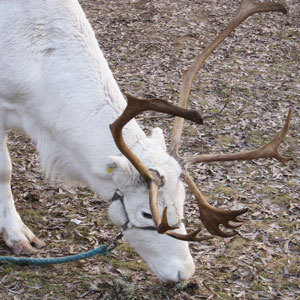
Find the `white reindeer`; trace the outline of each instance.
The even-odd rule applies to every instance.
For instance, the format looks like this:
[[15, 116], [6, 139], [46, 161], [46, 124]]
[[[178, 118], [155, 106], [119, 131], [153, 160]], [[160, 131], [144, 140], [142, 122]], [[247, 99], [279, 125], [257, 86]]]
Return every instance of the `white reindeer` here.
[[[230, 236], [234, 234], [220, 231], [219, 224], [234, 228], [228, 221], [237, 221], [236, 217], [247, 210], [232, 211], [213, 208], [204, 199], [184, 169], [192, 162], [274, 157], [285, 161], [277, 152], [278, 145], [287, 131], [290, 116], [279, 137], [268, 145], [254, 151], [234, 156], [201, 156], [191, 160], [183, 160], [178, 157], [177, 152], [183, 121], [177, 118], [172, 140], [172, 156], [168, 154], [161, 129], [154, 129], [151, 137], [146, 136], [134, 119], [124, 128], [124, 139], [137, 157], [125, 146], [121, 133], [123, 125], [138, 113], [139, 107], [145, 110], [144, 104], [149, 103], [152, 109], [194, 120], [194, 113], [184, 109], [193, 78], [208, 55], [240, 22], [253, 13], [263, 11], [285, 11], [280, 4], [256, 4], [251, 0], [244, 0], [240, 10], [229, 26], [196, 61], [185, 77], [179, 104], [183, 110], [158, 100], [139, 101], [129, 96], [130, 107], [125, 110], [126, 102], [99, 47], [93, 31], [77, 0], [0, 0], [0, 206], [0, 231], [6, 244], [17, 254], [31, 254], [44, 245], [24, 224], [15, 208], [10, 186], [12, 167], [6, 144], [6, 129], [16, 128], [24, 130], [36, 143], [43, 169], [48, 177], [61, 179], [71, 183], [81, 182], [87, 185], [105, 201], [109, 201], [118, 190], [122, 195], [109, 207], [109, 215], [113, 222], [124, 227], [124, 237], [146, 261], [162, 281], [177, 281], [189, 279], [196, 269], [186, 241], [207, 239], [196, 237], [197, 232], [187, 235], [182, 223], [185, 194], [184, 186], [180, 178], [181, 174], [192, 189], [198, 201], [202, 221], [210, 233], [222, 236]], [[113, 136], [108, 126], [125, 111], [112, 128]], [[199, 123], [203, 120], [196, 114]], [[175, 158], [183, 164], [183, 169]]]

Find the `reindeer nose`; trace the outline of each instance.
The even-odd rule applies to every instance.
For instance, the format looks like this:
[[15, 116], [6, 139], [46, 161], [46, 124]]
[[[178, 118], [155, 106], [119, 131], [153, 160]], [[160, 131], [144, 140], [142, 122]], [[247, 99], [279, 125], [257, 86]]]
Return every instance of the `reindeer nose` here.
[[177, 279], [178, 282], [188, 280], [191, 276], [192, 275], [188, 275], [188, 277], [186, 273], [182, 273], [179, 271], [178, 270]]
[[191, 278], [195, 271], [195, 267], [194, 264], [190, 264], [190, 265], [183, 269], [178, 271], [177, 275], [177, 279], [178, 283], [179, 281], [183, 281], [187, 280]]

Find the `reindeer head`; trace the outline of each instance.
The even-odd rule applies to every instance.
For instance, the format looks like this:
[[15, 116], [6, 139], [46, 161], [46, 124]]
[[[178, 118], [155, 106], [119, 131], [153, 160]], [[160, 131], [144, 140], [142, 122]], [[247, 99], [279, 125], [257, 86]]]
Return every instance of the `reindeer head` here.
[[[179, 226], [183, 217], [183, 205], [185, 194], [183, 185], [180, 180], [181, 168], [176, 160], [166, 152], [166, 148], [161, 129], [157, 128], [152, 133], [151, 137], [141, 141], [135, 146], [134, 150], [143, 160], [147, 167], [157, 180], [158, 184], [158, 192], [160, 201], [157, 203], [159, 211], [162, 212], [164, 207], [168, 206], [169, 220], [174, 226]], [[144, 179], [131, 163], [123, 156], [110, 156], [106, 167], [110, 170], [112, 179], [122, 193], [122, 201], [127, 215], [123, 219], [129, 219], [133, 226], [138, 227], [151, 227], [156, 230], [156, 225], [152, 217], [152, 213], [149, 204], [149, 197], [147, 184]], [[120, 203], [113, 201], [112, 207], [120, 206]]]
[[[142, 177], [132, 165], [124, 156], [109, 157], [108, 167], [113, 180], [123, 194], [117, 193], [114, 198], [109, 208], [109, 217], [116, 224], [124, 228], [124, 236], [162, 281], [177, 281], [187, 279], [194, 273], [195, 267], [189, 250], [188, 243], [178, 240], [157, 232], [156, 228], [149, 205], [149, 195], [147, 185]], [[178, 163], [174, 158], [167, 154], [163, 138], [161, 129], [155, 129], [151, 137], [144, 140], [135, 147], [134, 150], [144, 162], [149, 169], [156, 177], [159, 182], [158, 191], [159, 200], [158, 205], [159, 212], [161, 213], [164, 207], [168, 207], [168, 220], [174, 227], [179, 226], [176, 232], [186, 234], [185, 228], [182, 223], [183, 215], [183, 207], [185, 196], [184, 186], [180, 180], [181, 169]]]
[[[123, 227], [126, 223], [125, 236], [138, 252], [149, 264], [157, 275], [163, 280], [177, 281], [183, 279], [187, 279], [194, 273], [194, 265], [187, 245], [187, 241], [203, 241], [211, 238], [212, 236], [198, 237], [199, 229], [187, 235], [185, 229], [181, 221], [183, 217], [183, 206], [185, 195], [183, 184], [180, 177], [184, 180], [196, 198], [200, 212], [200, 219], [210, 234], [229, 238], [237, 233], [233, 229], [239, 226], [229, 222], [241, 222], [236, 218], [248, 209], [234, 210], [218, 209], [211, 206], [205, 199], [187, 171], [188, 166], [194, 163], [233, 160], [249, 160], [259, 158], [275, 158], [282, 162], [289, 160], [279, 154], [278, 147], [288, 131], [291, 115], [290, 111], [285, 125], [272, 141], [263, 147], [250, 151], [231, 154], [213, 155], [201, 155], [191, 158], [180, 158], [178, 152], [184, 119], [188, 119], [201, 125], [206, 118], [195, 111], [186, 109], [193, 80], [206, 59], [219, 44], [242, 22], [251, 15], [258, 12], [278, 11], [286, 13], [285, 9], [281, 4], [273, 3], [256, 3], [252, 0], [243, 0], [238, 12], [228, 25], [202, 53], [196, 59], [191, 68], [185, 72], [177, 106], [159, 99], [143, 100], [127, 95], [128, 105], [122, 114], [110, 127], [114, 139], [117, 146], [130, 163], [123, 157], [111, 157], [111, 163], [110, 168], [114, 169], [114, 179], [118, 186], [122, 186], [123, 199], [113, 203], [110, 208], [110, 215], [113, 221]], [[147, 110], [151, 110], [176, 116], [170, 144], [170, 155], [166, 153], [165, 145], [161, 134], [157, 130], [142, 148], [129, 149], [124, 140], [122, 134], [123, 127], [138, 114]], [[232, 231], [223, 231], [219, 228], [221, 224]], [[156, 146], [148, 146], [154, 142]], [[151, 152], [146, 150], [151, 148]]]

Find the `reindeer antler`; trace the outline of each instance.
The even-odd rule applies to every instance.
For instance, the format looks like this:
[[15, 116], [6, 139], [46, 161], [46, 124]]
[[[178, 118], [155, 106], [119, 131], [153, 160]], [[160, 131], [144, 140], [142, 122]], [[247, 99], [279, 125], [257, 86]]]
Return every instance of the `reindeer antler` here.
[[[187, 108], [188, 100], [193, 82], [200, 69], [206, 60], [215, 49], [245, 20], [250, 16], [256, 13], [263, 12], [268, 12], [275, 11], [285, 13], [287, 13], [287, 11], [283, 5], [279, 3], [265, 2], [267, 3], [257, 3], [252, 0], [243, 0], [235, 16], [217, 37], [212, 41], [210, 45], [206, 47], [202, 53], [198, 56], [190, 68], [184, 72], [182, 87], [181, 88], [178, 102], [178, 106], [183, 108]], [[172, 133], [170, 147], [170, 153], [175, 155], [176, 157], [178, 150], [184, 122], [184, 119], [180, 118], [175, 118]]]
[[154, 99], [146, 100], [138, 99], [130, 95], [126, 95], [127, 97], [128, 103], [126, 108], [119, 118], [114, 121], [110, 126], [113, 137], [116, 144], [119, 149], [135, 167], [141, 175], [147, 184], [149, 191], [149, 199], [150, 207], [154, 221], [157, 227], [157, 231], [160, 233], [164, 233], [170, 230], [177, 228], [168, 225], [166, 210], [166, 207], [163, 213], [163, 217], [161, 218], [158, 207], [158, 188], [160, 185], [160, 180], [156, 174], [150, 171], [128, 147], [123, 139], [122, 132], [123, 127], [132, 119], [140, 113], [147, 110], [151, 110], [182, 117], [195, 122], [199, 124], [203, 124], [203, 117], [196, 111], [183, 109], [165, 101], [160, 99]]
[[[200, 213], [201, 220], [207, 229], [211, 234], [223, 237], [228, 237], [233, 236], [236, 232], [227, 233], [220, 230], [218, 225], [222, 224], [227, 228], [233, 229], [240, 225], [231, 225], [229, 221], [239, 222], [237, 216], [245, 213], [247, 209], [236, 210], [234, 211], [222, 209], [218, 209], [211, 206], [199, 190], [186, 169], [189, 165], [193, 163], [214, 161], [235, 160], [239, 160], [243, 159], [247, 160], [259, 158], [274, 157], [281, 161], [285, 161], [289, 159], [281, 156], [278, 151], [279, 145], [285, 136], [288, 130], [292, 112], [290, 109], [288, 118], [284, 127], [272, 142], [256, 150], [241, 153], [217, 155], [201, 155], [194, 158], [186, 159], [181, 159], [178, 154], [179, 145], [183, 127], [184, 119], [176, 117], [174, 123], [170, 145], [170, 152], [181, 164], [184, 169], [183, 177], [197, 200]], [[246, 19], [253, 14], [260, 12], [266, 12], [275, 11], [284, 13], [288, 13], [282, 4], [269, 2], [263, 3], [256, 3], [252, 0], [243, 0], [235, 16], [225, 28], [203, 52], [198, 56], [193, 64], [184, 74], [183, 80], [178, 103], [178, 107], [186, 108], [193, 81], [205, 61], [209, 56], [220, 44], [228, 36]]]
[[218, 45], [241, 23], [252, 14], [260, 12], [267, 12], [274, 11], [286, 13], [287, 12], [283, 5], [269, 2], [263, 3], [256, 3], [252, 0], [243, 0], [239, 9], [236, 15], [226, 27], [204, 51], [199, 55], [191, 67], [184, 73], [183, 82], [177, 107], [165, 101], [159, 99], [143, 100], [127, 95], [128, 101], [128, 105], [122, 114], [110, 127], [116, 144], [119, 149], [129, 160], [135, 167], [141, 175], [147, 184], [149, 191], [149, 201], [152, 214], [159, 233], [166, 233], [171, 236], [178, 239], [188, 241], [200, 241], [209, 239], [212, 237], [196, 237], [200, 229], [186, 235], [180, 234], [170, 231], [176, 227], [169, 226], [167, 218], [167, 209], [165, 207], [161, 218], [158, 208], [158, 188], [160, 184], [159, 178], [155, 173], [150, 171], [128, 147], [124, 141], [122, 134], [122, 129], [130, 120], [143, 111], [150, 110], [166, 113], [176, 116], [172, 133], [170, 150], [172, 155], [182, 164], [183, 170], [183, 178], [191, 189], [197, 200], [200, 212], [201, 220], [207, 229], [211, 234], [226, 237], [233, 236], [236, 232], [226, 233], [219, 229], [220, 224], [232, 229], [239, 226], [228, 223], [231, 221], [238, 222], [240, 221], [236, 218], [248, 210], [244, 209], [234, 211], [214, 208], [207, 202], [186, 170], [186, 167], [192, 163], [206, 161], [216, 161], [232, 159], [254, 159], [260, 157], [274, 157], [281, 161], [288, 160], [279, 154], [278, 147], [286, 134], [288, 129], [291, 116], [291, 109], [285, 126], [272, 142], [256, 150], [245, 153], [238, 153], [234, 156], [224, 155], [221, 160], [219, 155], [204, 156], [200, 156], [190, 159], [181, 159], [178, 154], [178, 150], [184, 122], [184, 119], [188, 119], [202, 125], [203, 117], [196, 111], [186, 109], [189, 95], [193, 81], [198, 72], [205, 61]]

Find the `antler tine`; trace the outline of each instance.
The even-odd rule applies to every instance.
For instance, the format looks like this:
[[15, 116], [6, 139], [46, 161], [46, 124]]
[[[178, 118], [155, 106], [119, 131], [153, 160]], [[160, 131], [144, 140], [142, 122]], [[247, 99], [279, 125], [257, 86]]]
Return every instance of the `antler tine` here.
[[191, 177], [186, 170], [183, 173], [184, 180], [189, 186], [197, 201], [200, 212], [200, 217], [203, 224], [206, 228], [212, 235], [216, 235], [222, 237], [232, 237], [237, 233], [234, 231], [228, 233], [220, 230], [219, 225], [222, 224], [227, 228], [233, 229], [239, 227], [239, 225], [233, 225], [229, 224], [229, 221], [242, 222], [236, 218], [240, 215], [244, 214], [248, 209], [246, 208], [238, 210], [233, 210], [217, 209], [210, 205], [195, 184]]
[[[237, 13], [235, 16], [225, 28], [211, 43], [196, 59], [192, 65], [188, 70], [184, 72], [183, 81], [179, 96], [178, 105], [180, 107], [186, 108], [193, 81], [205, 61], [209, 56], [224, 40], [227, 37], [246, 19], [253, 14], [261, 12], [268, 12], [275, 11], [285, 13], [287, 13], [287, 11], [283, 5], [279, 3], [265, 2], [267, 3], [256, 3], [252, 0], [243, 0]], [[180, 143], [184, 121], [184, 119], [180, 118], [175, 118], [171, 139], [170, 148], [170, 152], [174, 157], [178, 157], [178, 150]]]
[[160, 180], [155, 173], [151, 172], [129, 148], [126, 144], [123, 137], [122, 132], [123, 127], [131, 120], [140, 113], [147, 110], [151, 110], [170, 114], [188, 119], [202, 125], [203, 118], [197, 111], [184, 109], [160, 99], [152, 99], [146, 100], [138, 99], [130, 95], [126, 95], [128, 100], [127, 106], [121, 115], [110, 125], [110, 129], [117, 147], [127, 158], [134, 166], [141, 175], [148, 186], [149, 192], [149, 200], [151, 212], [159, 233], [164, 233], [169, 230], [175, 229], [176, 227], [169, 226], [166, 215], [166, 208], [163, 214], [163, 220], [160, 216], [158, 206], [158, 189]]
[[202, 230], [200, 229], [198, 229], [193, 232], [189, 234], [181, 234], [174, 232], [167, 232], [165, 233], [172, 237], [183, 241], [192, 241], [199, 242], [211, 239], [214, 237], [212, 236], [207, 236], [197, 237], [198, 233]]
[[263, 146], [253, 150], [244, 152], [231, 153], [221, 154], [203, 155], [199, 155], [195, 157], [187, 158], [182, 160], [182, 164], [186, 167], [192, 164], [197, 163], [222, 161], [245, 160], [252, 160], [262, 158], [272, 158], [276, 159], [282, 163], [292, 160], [292, 158], [282, 156], [279, 152], [279, 147], [281, 143], [285, 137], [288, 131], [290, 124], [293, 110], [294, 109], [290, 108], [285, 124], [279, 132], [275, 136], [270, 142]]

